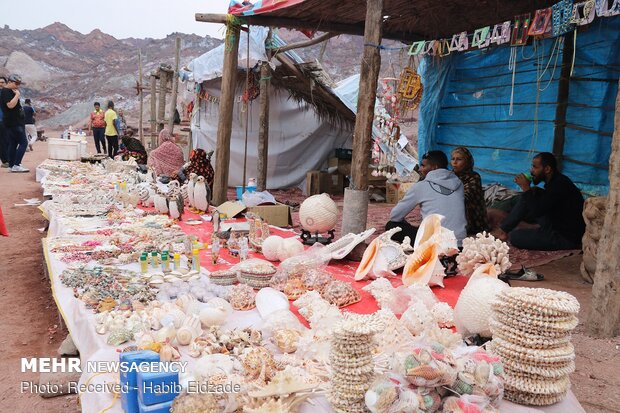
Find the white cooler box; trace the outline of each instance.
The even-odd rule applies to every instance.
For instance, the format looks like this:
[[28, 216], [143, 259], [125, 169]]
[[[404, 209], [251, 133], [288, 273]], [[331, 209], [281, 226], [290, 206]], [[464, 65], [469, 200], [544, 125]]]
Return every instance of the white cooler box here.
[[83, 141], [59, 139], [55, 138], [50, 138], [48, 141], [48, 158], [56, 160], [79, 161], [81, 157], [87, 155], [87, 142]]

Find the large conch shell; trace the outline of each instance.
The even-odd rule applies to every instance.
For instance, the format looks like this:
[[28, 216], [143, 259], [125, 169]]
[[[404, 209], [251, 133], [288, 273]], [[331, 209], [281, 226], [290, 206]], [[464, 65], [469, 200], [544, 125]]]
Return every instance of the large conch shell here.
[[395, 275], [394, 270], [402, 267], [406, 261], [406, 257], [405, 252], [411, 251], [410, 238], [405, 236], [402, 245], [390, 239], [394, 234], [402, 230], [400, 227], [395, 227], [376, 238], [369, 244], [365, 251], [359, 266], [355, 274], [355, 280], [360, 281], [366, 279], [373, 279]]
[[439, 249], [438, 253], [441, 254], [446, 252], [451, 249], [458, 249], [457, 241], [453, 231], [450, 230], [441, 226], [441, 222], [444, 218], [444, 216], [437, 214], [431, 214], [423, 219], [417, 232], [413, 247], [414, 250], [427, 241], [431, 241], [438, 244]]
[[177, 342], [181, 345], [189, 345], [193, 339], [201, 335], [202, 333], [201, 322], [198, 316], [193, 314], [187, 316], [183, 322], [182, 326], [177, 330], [176, 334]]
[[443, 267], [438, 258], [439, 250], [439, 246], [436, 242], [427, 241], [419, 246], [407, 259], [402, 276], [403, 284], [407, 286], [416, 285], [439, 285], [443, 287]]

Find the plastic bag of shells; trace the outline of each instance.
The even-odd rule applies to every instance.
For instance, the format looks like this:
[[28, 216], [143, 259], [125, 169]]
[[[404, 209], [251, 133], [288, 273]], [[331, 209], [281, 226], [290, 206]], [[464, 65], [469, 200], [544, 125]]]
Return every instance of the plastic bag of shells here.
[[159, 286], [159, 290], [156, 297], [157, 300], [164, 302], [175, 300], [176, 298], [185, 294], [190, 294], [201, 302], [205, 302], [214, 297], [219, 297], [227, 299], [231, 288], [227, 286], [221, 286], [211, 283], [207, 277], [203, 275], [200, 279], [187, 282], [178, 281], [173, 283], [164, 283]]
[[[305, 274], [311, 271], [324, 271], [330, 259], [328, 255], [321, 253], [323, 245], [316, 243], [302, 253], [293, 256], [282, 261], [278, 268], [278, 270], [271, 281], [271, 286], [282, 291], [288, 280], [293, 279], [297, 279], [302, 280]], [[314, 284], [310, 283], [306, 288], [312, 290], [317, 289]]]

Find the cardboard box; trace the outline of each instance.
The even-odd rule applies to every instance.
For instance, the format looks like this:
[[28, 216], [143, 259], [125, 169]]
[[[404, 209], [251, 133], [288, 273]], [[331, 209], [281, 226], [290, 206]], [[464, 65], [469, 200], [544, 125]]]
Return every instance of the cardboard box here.
[[407, 183], [399, 182], [395, 182], [387, 181], [386, 184], [386, 202], [388, 203], [395, 204], [399, 202], [405, 195], [408, 190], [414, 185], [414, 183], [406, 182]]
[[224, 214], [229, 218], [236, 217], [246, 210], [259, 216], [267, 222], [268, 224], [280, 227], [286, 227], [293, 224], [289, 206], [281, 204], [258, 206], [247, 208], [241, 202], [227, 201], [216, 208], [218, 212]]
[[328, 176], [327, 172], [315, 171], [308, 171], [306, 177], [306, 192], [307, 196], [315, 195], [322, 193], [327, 186], [328, 180], [327, 182]]
[[351, 176], [351, 160], [347, 159], [341, 159], [334, 157], [328, 159], [328, 168], [337, 167], [338, 173], [344, 176]]
[[331, 195], [342, 195], [344, 192], [344, 175], [337, 173], [339, 174], [327, 174], [327, 187], [322, 190]]
[[248, 212], [252, 212], [259, 216], [269, 224], [272, 225], [285, 228], [290, 225], [292, 225], [292, 219], [289, 206], [281, 204], [275, 205], [270, 205], [251, 207], [248, 210]]

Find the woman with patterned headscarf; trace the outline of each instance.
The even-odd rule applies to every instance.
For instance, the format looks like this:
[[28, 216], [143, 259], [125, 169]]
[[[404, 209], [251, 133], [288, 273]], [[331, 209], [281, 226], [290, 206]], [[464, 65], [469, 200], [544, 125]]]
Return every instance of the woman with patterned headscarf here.
[[452, 151], [451, 164], [453, 172], [457, 175], [464, 185], [464, 192], [465, 208], [467, 224], [467, 234], [471, 236], [483, 231], [489, 231], [486, 207], [481, 182], [481, 178], [479, 174], [473, 170], [474, 164], [474, 160], [470, 151], [464, 147], [457, 147]]
[[154, 169], [157, 175], [166, 176], [172, 179], [176, 178], [178, 172], [184, 164], [184, 158], [182, 150], [175, 142], [174, 136], [170, 133], [168, 129], [162, 129], [159, 135], [159, 146], [149, 154], [148, 161], [148, 166]]
[[192, 151], [189, 158], [189, 165], [186, 169], [185, 173], [189, 176], [190, 173], [194, 173], [199, 176], [203, 176], [205, 180], [211, 189], [213, 184], [214, 176], [214, 170], [210, 162], [210, 158], [213, 152], [212, 150], [208, 154], [202, 149], [199, 148]]

